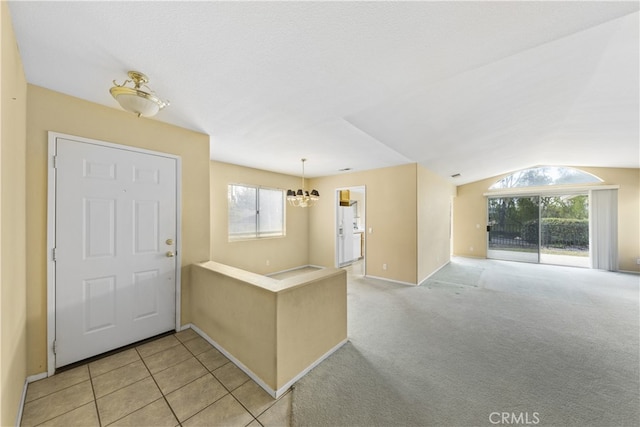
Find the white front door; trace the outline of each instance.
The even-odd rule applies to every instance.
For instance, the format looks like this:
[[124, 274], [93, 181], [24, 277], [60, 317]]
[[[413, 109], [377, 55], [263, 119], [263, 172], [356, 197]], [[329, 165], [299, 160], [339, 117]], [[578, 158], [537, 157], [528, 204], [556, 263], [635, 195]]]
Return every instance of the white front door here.
[[177, 205], [177, 158], [70, 140], [58, 137], [56, 151], [55, 256], [55, 367], [63, 366], [170, 330], [175, 330]]

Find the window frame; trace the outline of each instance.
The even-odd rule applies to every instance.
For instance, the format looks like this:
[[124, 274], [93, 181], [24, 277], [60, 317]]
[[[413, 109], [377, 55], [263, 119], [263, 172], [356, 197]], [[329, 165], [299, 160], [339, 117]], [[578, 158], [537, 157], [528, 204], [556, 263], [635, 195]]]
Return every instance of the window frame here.
[[[240, 183], [228, 183], [227, 188], [227, 234], [228, 242], [234, 242], [252, 240], [264, 239], [281, 238], [286, 237], [286, 205], [285, 190], [280, 188]], [[243, 187], [255, 190], [255, 212], [254, 216], [255, 232], [239, 233], [231, 233], [231, 207], [229, 195], [231, 192], [231, 187]], [[280, 232], [273, 232], [261, 231], [260, 226], [260, 213], [261, 209], [260, 200], [260, 194], [261, 190], [280, 192], [282, 203], [282, 226]]]
[[[488, 189], [490, 191], [504, 191], [522, 189], [541, 188], [579, 186], [588, 186], [602, 184], [604, 181], [599, 177], [594, 174], [575, 167], [565, 166], [543, 165], [522, 169], [509, 173], [493, 183]], [[535, 173], [537, 172], [554, 181], [547, 183], [521, 183], [520, 179], [528, 173]], [[579, 181], [575, 180], [567, 182], [556, 182], [557, 177], [552, 176], [564, 172], [569, 172], [583, 179]], [[514, 183], [509, 183], [509, 179], [514, 179]]]

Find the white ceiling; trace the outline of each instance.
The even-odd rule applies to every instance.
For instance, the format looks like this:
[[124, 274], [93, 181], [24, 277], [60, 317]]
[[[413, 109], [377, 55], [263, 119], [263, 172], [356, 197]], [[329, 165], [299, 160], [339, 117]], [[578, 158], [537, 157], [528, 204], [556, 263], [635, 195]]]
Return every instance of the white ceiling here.
[[460, 173], [452, 182], [460, 184], [535, 165], [546, 164], [577, 166], [640, 167], [639, 140], [639, 2], [110, 2], [11, 2], [10, 9], [28, 82], [114, 108], [119, 108], [108, 92], [112, 80], [124, 81], [128, 70], [141, 70], [151, 78], [149, 86], [172, 104], [153, 118], [211, 135], [211, 159], [300, 176], [300, 158], [306, 157], [306, 176], [335, 175], [343, 168], [363, 170], [416, 162], [445, 177]]

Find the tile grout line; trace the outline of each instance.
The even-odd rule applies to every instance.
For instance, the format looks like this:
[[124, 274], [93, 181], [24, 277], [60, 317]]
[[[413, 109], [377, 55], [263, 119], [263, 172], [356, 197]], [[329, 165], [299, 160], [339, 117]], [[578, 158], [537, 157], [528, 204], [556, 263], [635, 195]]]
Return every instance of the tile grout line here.
[[[61, 391], [66, 390], [70, 388], [78, 385], [86, 381], [90, 381], [90, 377], [88, 380], [84, 380], [67, 387], [55, 391], [47, 394], [38, 398], [25, 403], [32, 403], [50, 396]], [[77, 407], [72, 408], [65, 412], [46, 419], [36, 425], [40, 425], [59, 417], [67, 414], [85, 405], [90, 402], [81, 405]], [[23, 416], [21, 421], [21, 425], [23, 424], [24, 416]], [[95, 400], [95, 394], [94, 397]]]
[[[196, 359], [200, 365], [205, 369], [205, 374], [187, 383], [165, 395], [138, 349], [139, 346], [131, 348], [138, 357], [138, 360], [133, 361], [106, 371], [94, 376], [90, 365], [94, 361], [89, 361], [84, 365], [87, 371], [92, 393], [92, 400], [84, 404], [93, 402], [97, 417], [98, 425], [103, 426], [104, 424], [97, 403], [98, 398], [95, 389], [94, 380], [120, 369], [127, 367], [141, 361], [148, 374], [148, 376], [133, 382], [110, 392], [100, 397], [102, 398], [110, 395], [132, 385], [145, 380], [150, 376], [156, 386], [161, 393], [162, 398], [169, 408], [176, 421], [179, 426], [183, 425], [168, 400], [167, 395], [177, 391], [202, 378], [209, 374], [219, 383], [226, 392], [223, 396], [211, 403], [184, 420], [185, 422], [199, 414], [222, 399], [229, 395], [249, 414], [252, 420], [250, 423], [255, 421], [261, 426], [264, 426], [257, 418], [270, 410], [276, 404], [279, 399], [275, 399], [273, 403], [266, 409], [256, 416], [235, 396], [234, 392], [252, 380], [249, 378], [232, 390], [215, 375], [214, 371], [218, 370], [230, 364], [235, 367], [234, 363], [227, 359], [226, 362], [211, 371], [198, 356], [201, 355], [212, 349], [201, 351], [196, 354], [195, 350], [192, 350], [184, 343], [198, 339], [198, 335], [182, 341], [173, 334], [167, 336], [173, 336], [177, 342], [175, 345], [171, 345], [153, 353], [146, 355], [149, 357], [178, 346], [182, 345], [192, 357]], [[78, 385], [86, 381], [86, 379], [51, 392], [32, 400], [28, 403], [35, 402], [44, 398]], [[159, 398], [113, 421], [114, 423], [135, 413], [157, 402], [161, 399]], [[78, 408], [74, 408], [64, 413], [50, 419], [43, 421], [46, 422], [71, 412], [85, 405], [80, 405]], [[155, 373], [157, 374], [163, 372], [177, 364], [174, 364]], [[286, 392], [282, 397], [290, 392]]]
[[90, 365], [88, 363], [87, 365], [87, 369], [91, 386], [93, 396], [94, 400], [93, 401], [96, 414], [98, 418], [98, 422], [99, 426], [102, 426], [102, 422], [98, 408], [97, 399], [93, 382], [93, 377], [91, 373]]
[[[137, 352], [141, 359], [143, 364], [149, 373], [156, 386], [160, 392], [162, 397], [162, 398], [170, 410], [178, 424], [178, 425], [182, 426], [182, 424], [174, 410], [166, 398], [166, 396], [163, 392], [156, 380], [154, 376], [149, 369], [146, 364], [144, 360], [136, 348], [136, 352]], [[158, 399], [153, 402], [149, 403], [151, 404], [155, 402], [160, 399]], [[180, 342], [180, 346], [183, 343], [178, 340]], [[144, 405], [147, 406], [149, 405]]]
[[[89, 369], [87, 365], [82, 365], [77, 367], [78, 368], [86, 366], [87, 368], [88, 379], [84, 379], [74, 383], [62, 388], [52, 391], [44, 395], [24, 403], [24, 405], [30, 404], [51, 396], [55, 394], [79, 385], [87, 381], [91, 381], [91, 377]], [[40, 423], [38, 425], [42, 424], [69, 413], [91, 402], [86, 402], [86, 403], [68, 410], [65, 412], [44, 420]], [[22, 425], [24, 418], [24, 413], [20, 424]], [[52, 377], [43, 378], [42, 381]], [[90, 383], [92, 387], [92, 393], [93, 391], [93, 386], [91, 382]], [[95, 401], [95, 393], [94, 395], [94, 403]], [[29, 386], [28, 384], [27, 391], [28, 391]]]
[[[131, 386], [138, 383], [143, 381], [147, 379], [149, 377], [145, 377], [140, 379], [139, 379], [128, 384], [101, 396], [101, 397], [96, 399], [96, 403], [98, 399], [101, 399], [111, 395], [123, 389]], [[148, 376], [150, 377], [151, 375]]]
[[[231, 394], [226, 386], [221, 382], [215, 376], [189, 348], [184, 345], [184, 342], [174, 336], [179, 344], [171, 346], [158, 352], [147, 355], [148, 357], [177, 346], [182, 345], [192, 356], [196, 360], [202, 365], [207, 373], [201, 377], [193, 380], [179, 388], [170, 392], [172, 393], [201, 378], [208, 374], [212, 375], [213, 378], [216, 379], [227, 392], [225, 395], [208, 405], [185, 420], [186, 421], [201, 412], [221, 399], [228, 394]], [[164, 399], [171, 411], [180, 426], [182, 426], [182, 422], [178, 418], [171, 405], [166, 398], [166, 396], [160, 388], [155, 378], [153, 373], [150, 372], [142, 356], [135, 347], [135, 349], [154, 382], [160, 391], [163, 399]], [[180, 362], [155, 373], [160, 373], [182, 362]], [[228, 361], [222, 366], [232, 362]], [[151, 403], [155, 403], [158, 399]], [[192, 339], [198, 338], [196, 336]]]
[[263, 415], [274, 407], [280, 400], [293, 391], [293, 388], [289, 388], [287, 391], [278, 398], [274, 400], [272, 404], [267, 408], [261, 412], [255, 417], [256, 421], [257, 421], [262, 425], [258, 419], [258, 417], [259, 417]]
[[[214, 379], [220, 383], [221, 385], [227, 392], [226, 394], [200, 410], [195, 413], [185, 420], [185, 422], [194, 417], [208, 408], [225, 397], [229, 395], [241, 405], [253, 419], [257, 422], [262, 426], [262, 425], [244, 405], [235, 397], [230, 389], [221, 381], [217, 378], [213, 372], [207, 368], [204, 364], [190, 349], [185, 346], [187, 349], [200, 364], [204, 367], [208, 374], [212, 375]], [[233, 363], [227, 359], [227, 362], [215, 369], [215, 370], [219, 369], [228, 364]], [[235, 390], [249, 381], [247, 381], [234, 389]], [[190, 382], [191, 383], [197, 380], [197, 379]], [[203, 354], [204, 352], [198, 353]], [[184, 345], [182, 341], [180, 342]]]
[[[233, 394], [234, 393], [230, 391], [229, 393], [245, 410], [253, 419], [255, 421], [262, 425], [257, 419], [257, 417], [253, 415], [253, 413]], [[242, 385], [246, 384], [248, 381], [239, 386], [234, 389], [235, 390], [239, 389]], [[250, 424], [249, 422], [247, 425]]]
[[[25, 401], [25, 405], [28, 404], [32, 403], [52, 395], [53, 394], [63, 391], [82, 383], [82, 382], [87, 381], [87, 379], [83, 379], [85, 380], [82, 380], [67, 386], [48, 393], [44, 395], [34, 399], [27, 401]], [[46, 378], [42, 379], [45, 380], [49, 378], [53, 378], [53, 376], [51, 377]]]
[[[237, 387], [231, 390], [215, 376], [215, 374], [211, 371], [204, 365], [200, 359], [198, 359], [196, 354], [192, 352], [189, 348], [185, 346], [191, 353], [210, 374], [227, 390], [228, 394], [232, 396], [249, 414], [252, 418], [262, 426], [262, 423], [256, 418], [266, 412], [270, 409], [277, 403], [279, 399], [275, 399], [273, 403], [266, 409], [256, 416], [254, 416], [252, 412], [232, 393], [241, 387], [245, 384], [252, 380], [249, 377], [248, 380], [241, 384]], [[216, 369], [217, 370], [230, 363], [233, 364], [229, 359], [227, 362]], [[199, 411], [198, 413], [212, 405], [220, 399], [219, 399]], [[288, 393], [289, 391], [286, 392], [282, 397]], [[198, 339], [195, 337], [191, 339]], [[185, 343], [181, 341], [183, 345]], [[205, 353], [202, 352], [198, 354]], [[193, 415], [194, 417], [197, 413]]]

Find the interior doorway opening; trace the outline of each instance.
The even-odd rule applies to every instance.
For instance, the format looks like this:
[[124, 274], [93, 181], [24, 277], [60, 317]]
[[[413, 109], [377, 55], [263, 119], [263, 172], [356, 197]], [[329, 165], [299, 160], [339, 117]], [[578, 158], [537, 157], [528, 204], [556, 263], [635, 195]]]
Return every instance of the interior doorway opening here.
[[335, 250], [336, 258], [335, 267], [351, 267], [351, 274], [361, 275], [365, 275], [366, 269], [366, 190], [365, 186], [351, 186], [336, 189], [335, 194], [336, 215], [335, 226], [336, 246]]

